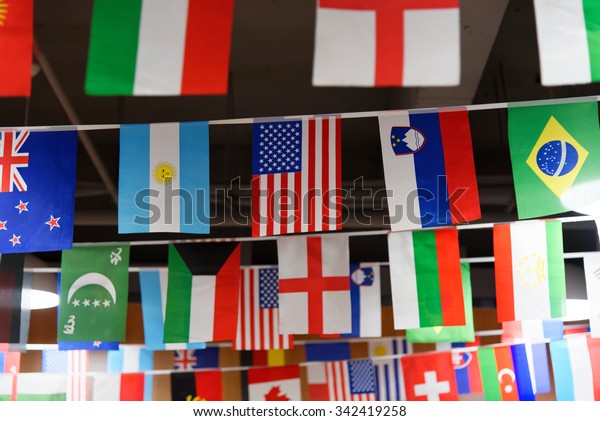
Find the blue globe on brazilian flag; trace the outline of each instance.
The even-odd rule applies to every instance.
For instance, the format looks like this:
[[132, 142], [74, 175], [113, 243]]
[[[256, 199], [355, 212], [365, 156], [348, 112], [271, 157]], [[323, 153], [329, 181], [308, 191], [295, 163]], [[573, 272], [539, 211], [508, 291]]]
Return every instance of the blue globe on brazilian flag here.
[[598, 124], [598, 109], [596, 101], [530, 106], [509, 105], [509, 142], [515, 187], [518, 215], [520, 219], [544, 216], [561, 213], [583, 207], [600, 200], [600, 190], [596, 183], [600, 183], [600, 130]]

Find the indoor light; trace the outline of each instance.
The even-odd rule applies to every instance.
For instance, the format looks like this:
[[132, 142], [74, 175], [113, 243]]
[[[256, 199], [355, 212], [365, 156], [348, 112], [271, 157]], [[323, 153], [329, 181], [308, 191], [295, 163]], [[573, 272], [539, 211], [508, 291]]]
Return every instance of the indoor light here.
[[58, 294], [42, 290], [32, 289], [30, 292], [30, 306], [31, 310], [44, 309], [48, 308], [57, 307], [59, 303], [59, 298]]
[[589, 320], [590, 312], [589, 304], [587, 299], [566, 299], [566, 316], [561, 319], [565, 322], [585, 320]]
[[600, 180], [595, 180], [575, 185], [566, 191], [561, 198], [562, 205], [566, 208], [582, 214], [593, 216], [600, 216], [600, 197], [598, 197], [600, 190]]

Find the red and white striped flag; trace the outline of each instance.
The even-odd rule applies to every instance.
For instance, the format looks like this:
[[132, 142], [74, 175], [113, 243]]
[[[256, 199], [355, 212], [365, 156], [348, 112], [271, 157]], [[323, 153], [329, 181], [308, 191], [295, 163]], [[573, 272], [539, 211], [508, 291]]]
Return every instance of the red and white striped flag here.
[[292, 336], [287, 334], [280, 334], [279, 323], [278, 276], [278, 270], [275, 266], [266, 268], [245, 268], [241, 270], [241, 285], [236, 339], [233, 344], [233, 350], [254, 350], [287, 349], [292, 347]]
[[70, 401], [89, 401], [89, 380], [87, 376], [89, 364], [89, 351], [85, 350], [75, 350], [71, 351], [67, 351], [68, 367], [67, 400]]
[[302, 120], [256, 121], [253, 126], [252, 226], [253, 237], [305, 232], [335, 231], [341, 229], [341, 117], [326, 117], [304, 118]]
[[376, 400], [374, 371], [372, 363], [369, 359], [363, 360], [335, 361], [325, 363], [325, 372], [327, 386], [329, 391], [329, 400], [338, 401], [372, 401]]

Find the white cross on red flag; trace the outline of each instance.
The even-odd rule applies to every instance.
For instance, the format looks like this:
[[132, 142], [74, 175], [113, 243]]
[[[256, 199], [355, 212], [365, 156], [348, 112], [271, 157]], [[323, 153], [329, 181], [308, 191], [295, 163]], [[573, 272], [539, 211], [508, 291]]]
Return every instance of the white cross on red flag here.
[[277, 239], [279, 263], [279, 300], [280, 332], [291, 334], [338, 334], [351, 332], [351, 313], [348, 236], [343, 235], [319, 236], [283, 237]]
[[458, 400], [458, 394], [453, 365], [451, 351], [445, 352], [427, 353], [404, 356], [401, 360], [405, 383], [406, 399], [410, 401], [420, 400], [435, 401], [443, 401]]

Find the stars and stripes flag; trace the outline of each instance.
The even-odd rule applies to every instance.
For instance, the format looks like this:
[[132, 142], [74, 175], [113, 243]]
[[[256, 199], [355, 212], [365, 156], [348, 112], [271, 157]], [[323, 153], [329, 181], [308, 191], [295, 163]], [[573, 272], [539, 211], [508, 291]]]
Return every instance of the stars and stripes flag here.
[[279, 326], [278, 271], [277, 267], [261, 268], [242, 268], [241, 273], [241, 285], [236, 339], [233, 343], [233, 350], [255, 350], [288, 349], [293, 346], [291, 334], [280, 334]]
[[304, 118], [302, 120], [258, 121], [253, 124], [252, 230], [255, 237], [304, 232], [332, 231], [341, 229], [341, 120], [339, 116]]
[[325, 362], [326, 378], [329, 393], [329, 399], [337, 401], [372, 401], [376, 400], [374, 372], [372, 362], [367, 359], [362, 360]]

